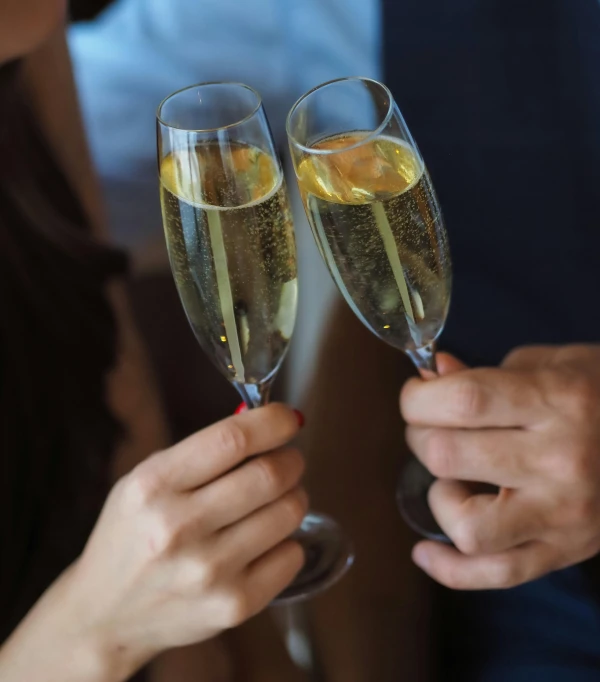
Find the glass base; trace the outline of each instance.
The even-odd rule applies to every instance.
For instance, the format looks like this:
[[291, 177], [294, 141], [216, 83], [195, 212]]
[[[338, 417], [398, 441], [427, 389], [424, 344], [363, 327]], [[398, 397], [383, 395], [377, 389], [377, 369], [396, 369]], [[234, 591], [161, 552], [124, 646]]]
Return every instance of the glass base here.
[[348, 572], [354, 561], [354, 552], [351, 544], [342, 531], [339, 525], [331, 518], [325, 515], [310, 512], [305, 518], [299, 530], [293, 537], [304, 547], [307, 562], [292, 584], [273, 601], [273, 605], [287, 605], [307, 600], [325, 591], [335, 584]]
[[430, 540], [451, 544], [450, 539], [442, 530], [432, 514], [428, 502], [428, 494], [429, 490], [436, 479], [421, 463], [418, 459], [411, 455], [408, 460], [402, 472], [397, 490], [397, 503], [401, 514], [406, 523], [417, 533]]

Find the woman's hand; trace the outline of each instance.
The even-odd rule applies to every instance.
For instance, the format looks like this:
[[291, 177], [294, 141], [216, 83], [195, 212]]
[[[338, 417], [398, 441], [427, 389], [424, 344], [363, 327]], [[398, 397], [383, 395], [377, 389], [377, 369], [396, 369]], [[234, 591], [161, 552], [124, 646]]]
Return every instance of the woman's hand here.
[[[236, 626], [266, 607], [293, 579], [304, 563], [302, 548], [288, 537], [298, 528], [307, 509], [307, 496], [299, 484], [304, 467], [300, 452], [290, 448], [279, 449], [297, 434], [299, 427], [297, 415], [284, 405], [275, 404], [224, 420], [149, 458], [117, 483], [112, 492], [81, 558], [56, 586], [61, 598], [45, 597], [44, 603], [60, 610], [60, 622], [65, 631], [77, 631], [77, 641], [91, 643], [112, 673], [88, 679], [123, 680], [162, 650], [206, 640], [224, 629]], [[21, 637], [21, 660], [25, 643]]]

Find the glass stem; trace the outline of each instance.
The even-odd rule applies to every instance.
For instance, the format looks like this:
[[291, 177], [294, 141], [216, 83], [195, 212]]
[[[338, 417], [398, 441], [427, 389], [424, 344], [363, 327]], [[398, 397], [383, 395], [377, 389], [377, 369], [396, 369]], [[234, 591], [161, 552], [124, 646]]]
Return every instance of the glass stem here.
[[245, 384], [234, 382], [234, 386], [249, 409], [257, 408], [268, 404], [270, 398], [271, 384], [269, 381], [261, 384]]
[[423, 378], [433, 378], [437, 376], [438, 372], [436, 358], [436, 348], [434, 343], [412, 350], [405, 351]]

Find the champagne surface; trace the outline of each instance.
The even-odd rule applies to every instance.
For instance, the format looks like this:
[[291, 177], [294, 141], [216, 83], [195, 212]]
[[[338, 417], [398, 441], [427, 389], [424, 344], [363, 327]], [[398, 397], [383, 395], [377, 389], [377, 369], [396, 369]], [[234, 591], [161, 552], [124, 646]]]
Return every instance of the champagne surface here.
[[428, 174], [419, 157], [408, 144], [384, 136], [365, 141], [366, 133], [357, 132], [320, 140], [296, 164], [296, 174], [308, 218], [322, 255], [338, 287], [356, 314], [370, 330], [395, 347], [404, 350], [414, 350], [432, 343], [443, 329], [449, 306], [451, 286], [451, 266], [446, 233], [438, 201]]
[[283, 359], [294, 328], [297, 304], [297, 265], [293, 225], [281, 169], [270, 156], [256, 147], [238, 144], [224, 146], [209, 143], [196, 145], [195, 149], [173, 152], [163, 159], [160, 166], [162, 212], [170, 262], [181, 301], [196, 337], [215, 365], [232, 381], [244, 384], [259, 384], [271, 378]]

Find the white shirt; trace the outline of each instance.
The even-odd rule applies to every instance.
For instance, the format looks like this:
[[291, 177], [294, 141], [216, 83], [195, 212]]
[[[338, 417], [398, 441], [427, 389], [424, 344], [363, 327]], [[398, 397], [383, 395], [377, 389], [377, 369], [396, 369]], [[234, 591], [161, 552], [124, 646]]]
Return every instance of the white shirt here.
[[[71, 26], [69, 39], [84, 117], [92, 151], [105, 196], [114, 241], [133, 250], [162, 230], [156, 174], [155, 114], [160, 101], [173, 91], [197, 82], [223, 80], [246, 82], [261, 93], [277, 143], [283, 149], [287, 147], [284, 133], [285, 117], [293, 102], [304, 92], [324, 81], [348, 75], [380, 77], [380, 8], [378, 0], [118, 0], [96, 20]], [[300, 266], [300, 310], [293, 355], [295, 386], [292, 398], [298, 398], [308, 375], [303, 368], [311, 364], [312, 352], [334, 293], [333, 287], [315, 247], [296, 193], [292, 190]], [[288, 173], [288, 187], [295, 188], [295, 181]]]

